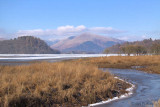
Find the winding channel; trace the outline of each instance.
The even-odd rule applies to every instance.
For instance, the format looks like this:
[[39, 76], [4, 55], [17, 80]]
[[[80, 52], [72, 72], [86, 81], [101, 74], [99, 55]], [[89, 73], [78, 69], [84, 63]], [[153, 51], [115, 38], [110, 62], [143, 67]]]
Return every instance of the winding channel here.
[[117, 76], [127, 81], [136, 85], [136, 89], [135, 89], [133, 94], [130, 97], [114, 101], [111, 102], [106, 104], [94, 106], [97, 107], [152, 107], [153, 101], [160, 99], [160, 75], [154, 74], [149, 74], [141, 71], [130, 69], [101, 69], [105, 72], [106, 71], [108, 71], [116, 76]]

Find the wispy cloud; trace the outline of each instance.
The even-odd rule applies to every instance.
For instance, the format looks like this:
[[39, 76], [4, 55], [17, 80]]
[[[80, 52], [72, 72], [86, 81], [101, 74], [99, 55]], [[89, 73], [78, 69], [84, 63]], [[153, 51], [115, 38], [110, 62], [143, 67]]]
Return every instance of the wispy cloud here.
[[87, 29], [91, 32], [103, 34], [115, 34], [124, 33], [125, 31], [120, 30], [112, 28], [113, 27], [94, 27]]
[[75, 26], [69, 25], [65, 25], [67, 26], [60, 26], [55, 29], [40, 29], [24, 30], [20, 30], [13, 34], [8, 34], [4, 29], [0, 29], [0, 38], [13, 38], [19, 36], [26, 36], [26, 35], [39, 37], [45, 40], [54, 40], [66, 38], [70, 36], [75, 36], [85, 32], [97, 34], [107, 36], [113, 37], [121, 40], [130, 41], [142, 40], [144, 39], [151, 38], [147, 35], [158, 35], [153, 37], [157, 38], [159, 37], [159, 33], [157, 30], [155, 33], [155, 31], [148, 34], [144, 33], [137, 35], [132, 34], [129, 32], [122, 30], [117, 29], [110, 27], [89, 27], [89, 28], [83, 25]]
[[76, 35], [81, 33], [88, 32], [99, 34], [107, 34], [105, 35], [112, 34], [118, 34], [123, 32], [125, 31], [118, 30], [111, 27], [94, 27], [88, 28], [83, 25], [77, 26], [65, 25], [67, 26], [62, 26], [58, 27], [55, 29], [47, 29], [45, 30], [41, 29], [25, 30], [19, 30], [17, 33], [18, 36], [26, 35], [41, 36], [67, 36]]
[[150, 38], [146, 35], [138, 35], [140, 36], [134, 35], [129, 35], [125, 36], [120, 36], [116, 38], [121, 40], [128, 41], [135, 41], [139, 40], [140, 41], [141, 40], [148, 39]]

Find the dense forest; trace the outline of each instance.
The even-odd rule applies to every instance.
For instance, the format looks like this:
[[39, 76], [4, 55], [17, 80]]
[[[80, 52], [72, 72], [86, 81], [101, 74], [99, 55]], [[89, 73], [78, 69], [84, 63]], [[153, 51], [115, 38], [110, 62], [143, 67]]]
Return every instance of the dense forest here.
[[9, 40], [0, 41], [0, 54], [56, 54], [60, 53], [59, 51], [51, 49], [44, 41], [38, 38], [30, 36], [24, 36], [20, 37]]
[[151, 39], [146, 39], [142, 41], [128, 42], [126, 42], [122, 44], [117, 44], [112, 46], [112, 47], [105, 49], [104, 53], [113, 53], [126, 54], [130, 55], [131, 54], [141, 55], [142, 54], [153, 54], [157, 55], [160, 54], [160, 40], [153, 40], [150, 38]]

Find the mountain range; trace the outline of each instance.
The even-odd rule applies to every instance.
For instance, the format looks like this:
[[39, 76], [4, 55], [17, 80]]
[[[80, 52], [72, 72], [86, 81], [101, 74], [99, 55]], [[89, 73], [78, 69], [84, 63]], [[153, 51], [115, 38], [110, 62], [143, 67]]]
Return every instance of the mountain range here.
[[112, 46], [118, 43], [123, 43], [124, 41], [109, 37], [102, 36], [95, 34], [88, 33], [84, 33], [82, 34], [81, 34], [77, 36], [72, 36], [66, 39], [65, 39], [58, 41], [49, 47], [51, 47], [53, 49], [57, 49], [63, 52], [64, 53], [83, 53], [81, 52], [90, 53], [101, 53], [105, 50], [104, 49]]
[[24, 36], [16, 38], [9, 40], [1, 39], [0, 37], [0, 54], [51, 54], [60, 53], [61, 50], [61, 53], [101, 53], [107, 48], [112, 46], [116, 44], [120, 44], [124, 42], [124, 41], [109, 37], [99, 35], [95, 34], [88, 33], [84, 33], [77, 36], [71, 36], [65, 39], [61, 40], [50, 41], [48, 40], [44, 41], [38, 38], [31, 36]]

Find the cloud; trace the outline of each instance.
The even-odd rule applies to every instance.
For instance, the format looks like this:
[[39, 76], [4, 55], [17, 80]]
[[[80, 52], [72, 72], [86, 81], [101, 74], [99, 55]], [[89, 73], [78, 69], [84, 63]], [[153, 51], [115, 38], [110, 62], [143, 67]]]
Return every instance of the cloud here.
[[61, 26], [57, 28], [57, 31], [62, 32], [77, 32], [85, 30], [87, 28], [83, 25], [81, 25], [76, 27], [68, 25], [66, 26]]
[[138, 41], [136, 40], [140, 41], [145, 39], [149, 39], [150, 38], [146, 35], [138, 35], [140, 36], [136, 35], [129, 35], [125, 36], [120, 36], [116, 38], [121, 40], [128, 41]]
[[123, 31], [115, 29], [111, 27], [96, 27], [88, 28], [83, 25], [76, 26], [66, 25], [67, 26], [62, 26], [58, 27], [55, 29], [47, 29], [45, 30], [41, 29], [25, 30], [19, 30], [17, 33], [18, 36], [28, 35], [39, 36], [69, 36], [76, 35], [86, 32], [94, 33], [99, 34], [115, 34], [122, 33]]
[[89, 31], [96, 33], [107, 34], [113, 34], [121, 33], [125, 32], [120, 30], [114, 29], [111, 27], [91, 27], [93, 28], [89, 28]]
[[146, 39], [149, 38], [145, 35], [142, 35], [141, 37], [142, 39]]
[[127, 41], [129, 40], [129, 37], [125, 36], [121, 36], [123, 37], [119, 37], [116, 39]]
[[19, 35], [41, 35], [45, 34], [46, 31], [45, 31], [41, 29], [35, 29], [33, 30], [20, 30], [16, 33]]
[[78, 26], [76, 27], [68, 25], [66, 26], [62, 26], [58, 27], [55, 31], [54, 29], [55, 33], [55, 35], [63, 36], [68, 35], [73, 35], [84, 32], [84, 30], [85, 32], [87, 28], [83, 25]]

